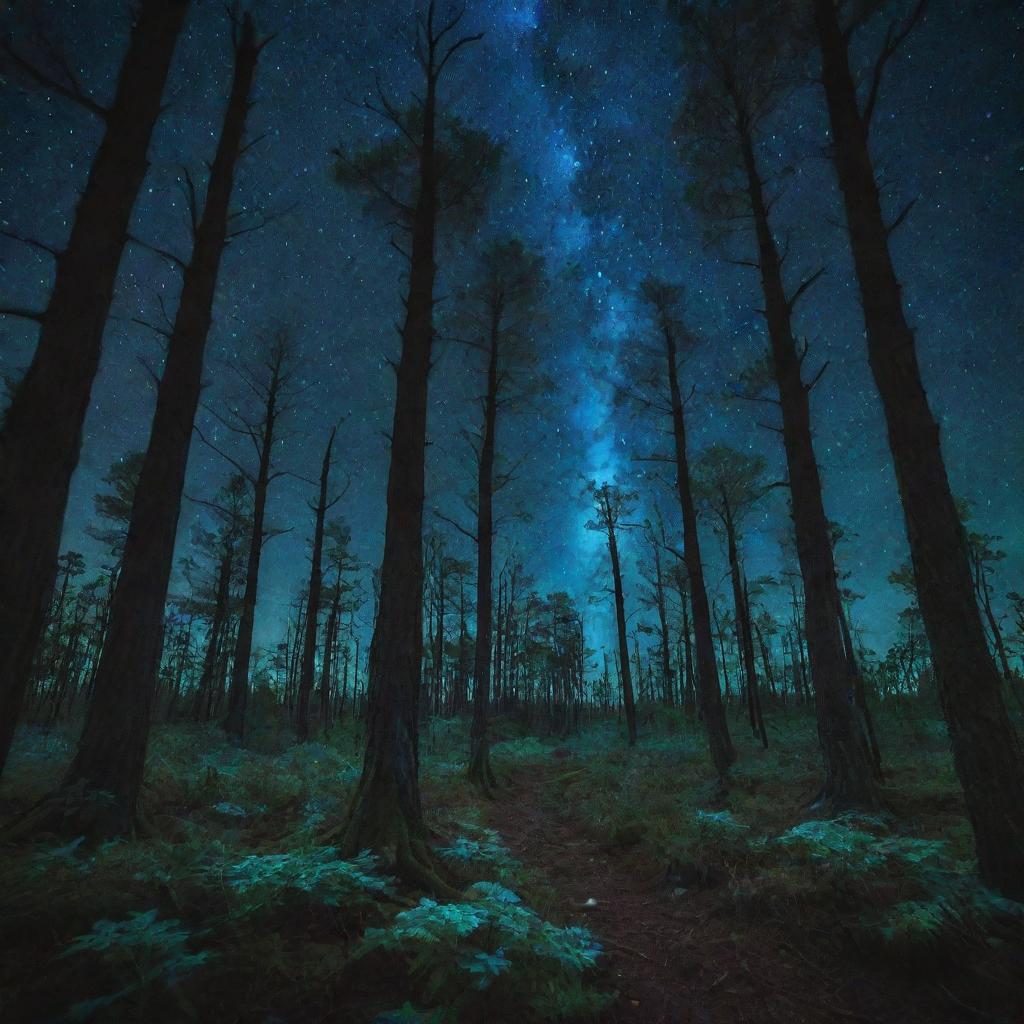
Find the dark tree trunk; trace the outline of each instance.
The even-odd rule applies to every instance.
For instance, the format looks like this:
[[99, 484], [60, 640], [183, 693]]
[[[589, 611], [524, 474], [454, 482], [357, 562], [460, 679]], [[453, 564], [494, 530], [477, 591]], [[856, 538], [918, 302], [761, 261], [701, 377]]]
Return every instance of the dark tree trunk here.
[[938, 430], [921, 381], [914, 335], [905, 319], [899, 282], [892, 262], [868, 140], [868, 125], [859, 107], [847, 47], [832, 0], [815, 0], [814, 9], [822, 57], [822, 78], [832, 128], [834, 161], [844, 202], [849, 235], [865, 319], [869, 362], [882, 402], [905, 517], [918, 596], [931, 651], [939, 693], [973, 830], [982, 879], [1014, 898], [1024, 898], [1024, 755], [1005, 708], [999, 672], [989, 651], [973, 590], [967, 545], [945, 469]]
[[186, 0], [147, 0], [141, 8], [121, 71], [113, 103], [104, 116], [106, 129], [77, 209], [67, 246], [57, 257], [53, 290], [41, 317], [38, 343], [30, 366], [14, 391], [0, 431], [0, 536], [4, 537], [5, 553], [0, 570], [0, 768], [6, 760], [27, 687], [55, 577], [59, 544], [71, 478], [78, 461], [83, 427], [116, 278], [134, 204], [148, 168], [147, 150], [160, 110], [165, 81], [188, 4]]
[[671, 662], [670, 644], [661, 550], [656, 540], [653, 551], [655, 566], [655, 600], [659, 623], [662, 684], [662, 698], [665, 706], [673, 706], [673, 678]]
[[635, 745], [637, 740], [636, 709], [630, 669], [622, 581], [617, 542], [614, 526], [609, 522], [607, 530], [607, 537], [612, 573], [621, 678], [624, 708], [627, 724], [628, 739], [630, 746]]
[[764, 673], [769, 685], [770, 694], [774, 700], [777, 696], [771, 657], [768, 646], [760, 627], [755, 621], [753, 627], [757, 637]]
[[324, 649], [321, 674], [320, 693], [322, 727], [325, 733], [330, 729], [331, 710], [331, 696], [333, 683], [334, 661], [334, 652], [338, 634], [341, 593], [341, 571], [339, 566], [338, 574], [324, 635]]
[[490, 764], [487, 721], [490, 692], [492, 630], [492, 566], [494, 527], [493, 520], [493, 477], [495, 454], [495, 439], [498, 399], [498, 365], [502, 309], [499, 302], [491, 311], [491, 320], [484, 406], [484, 422], [478, 470], [478, 502], [476, 535], [478, 552], [477, 571], [477, 625], [474, 654], [474, 690], [468, 773], [470, 780], [487, 794], [496, 783]]
[[[999, 665], [1004, 678], [1008, 684], [1012, 684], [1013, 676], [1010, 666], [1004, 639], [992, 606], [991, 597], [991, 589], [986, 575], [982, 558], [978, 555], [973, 555], [972, 559], [974, 563], [974, 575], [976, 592], [991, 633], [992, 642]], [[58, 610], [58, 622], [60, 617]]]
[[864, 676], [860, 669], [854, 648], [847, 614], [840, 596], [840, 624], [845, 651], [853, 678], [854, 696], [865, 728], [875, 779], [881, 783], [884, 778], [880, 751], [874, 726], [873, 717], [868, 703]]
[[286, 352], [285, 343], [281, 338], [272, 353], [271, 372], [267, 390], [265, 411], [259, 438], [259, 462], [256, 476], [253, 482], [253, 506], [252, 525], [247, 562], [246, 577], [227, 695], [227, 711], [223, 724], [226, 734], [237, 743], [244, 742], [249, 691], [249, 673], [262, 551], [265, 540], [264, 526], [267, 497], [271, 475], [271, 467], [275, 428], [279, 410]]
[[688, 594], [680, 592], [683, 622], [682, 627], [684, 648], [685, 694], [684, 703], [689, 703], [692, 709], [697, 707], [697, 688], [695, 682], [691, 631], [690, 627]]
[[315, 664], [315, 656], [322, 588], [322, 558], [325, 518], [328, 507], [328, 490], [332, 449], [337, 429], [331, 432], [323, 460], [320, 481], [319, 499], [315, 510], [316, 514], [303, 646], [298, 687], [297, 716], [297, 733], [299, 742], [305, 742], [309, 737], [310, 699], [313, 691]]
[[729, 732], [719, 684], [710, 611], [705, 584], [696, 513], [688, 461], [684, 408], [678, 381], [677, 349], [675, 336], [669, 328], [664, 333], [672, 413], [677, 489], [682, 514], [685, 564], [689, 581], [690, 601], [693, 619], [697, 690], [701, 717], [706, 731], [712, 762], [719, 776], [723, 778], [737, 757]]
[[438, 186], [435, 148], [437, 67], [431, 4], [427, 27], [426, 79], [422, 110], [423, 126], [419, 149], [419, 189], [413, 213], [409, 279], [401, 341], [388, 477], [384, 550], [380, 572], [380, 601], [369, 652], [365, 752], [363, 768], [340, 843], [344, 856], [368, 849], [390, 856], [398, 873], [408, 881], [436, 891], [447, 888], [433, 868], [421, 806], [418, 776], [418, 703], [421, 689], [423, 558], [422, 527], [428, 384], [432, 345]]
[[444, 555], [440, 554], [439, 558], [437, 590], [437, 622], [434, 659], [434, 678], [436, 709], [440, 713], [445, 698], [444, 691], [444, 626], [446, 595], [446, 578], [444, 560]]
[[742, 571], [740, 564], [734, 519], [724, 488], [721, 495], [724, 509], [723, 520], [726, 532], [727, 552], [734, 603], [734, 610], [738, 640], [745, 678], [749, 721], [754, 736], [760, 738], [764, 748], [768, 746], [767, 737], [761, 712], [752, 631]]
[[237, 160], [240, 156], [258, 51], [250, 18], [246, 18], [236, 53], [233, 82], [215, 158], [212, 162], [202, 218], [197, 225], [191, 261], [186, 266], [178, 312], [171, 332], [148, 445], [136, 488], [121, 567], [112, 601], [110, 621], [79, 746], [62, 788], [113, 794], [113, 800], [105, 804], [100, 830], [121, 833], [133, 825], [142, 777], [164, 631], [164, 608], [172, 564], [182, 493], [221, 258], [227, 242], [228, 210]]
[[780, 256], [769, 224], [768, 213], [750, 132], [741, 128], [739, 137], [758, 246], [758, 259], [774, 374], [778, 389], [797, 551], [805, 595], [804, 612], [811, 677], [815, 694], [819, 734], [825, 762], [825, 777], [818, 801], [834, 810], [875, 806], [878, 801], [868, 744], [855, 705], [852, 673], [845, 657], [839, 623], [840, 607], [829, 524], [824, 508], [820, 475], [813, 446], [809, 402], [810, 387], [802, 381], [801, 360], [793, 335], [790, 315], [800, 291], [788, 298], [783, 284]]
[[713, 626], [719, 642], [719, 653], [722, 670], [724, 694], [726, 702], [730, 702], [732, 698], [729, 677], [725, 641], [725, 632], [720, 623], [717, 613], [717, 609], [713, 604], [712, 609]]
[[214, 602], [214, 608], [207, 637], [205, 654], [193, 706], [193, 718], [197, 721], [205, 721], [209, 718], [210, 695], [218, 667], [228, 625], [231, 581], [234, 569], [235, 545], [230, 541], [221, 556]]

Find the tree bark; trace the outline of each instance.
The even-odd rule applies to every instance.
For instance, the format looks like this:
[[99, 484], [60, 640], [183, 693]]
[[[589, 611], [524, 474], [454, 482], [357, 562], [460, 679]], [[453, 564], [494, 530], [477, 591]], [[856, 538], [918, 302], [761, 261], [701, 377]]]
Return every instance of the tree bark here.
[[272, 353], [264, 416], [259, 439], [259, 462], [256, 476], [253, 482], [253, 506], [252, 525], [247, 562], [245, 586], [240, 613], [227, 696], [227, 712], [222, 725], [226, 733], [236, 743], [244, 742], [249, 694], [249, 672], [262, 550], [265, 541], [264, 528], [267, 497], [270, 481], [273, 447], [286, 354], [284, 338], [278, 340]]
[[321, 673], [320, 694], [322, 727], [326, 735], [331, 723], [331, 698], [334, 676], [334, 654], [338, 631], [341, 594], [341, 569], [339, 565], [335, 589], [332, 598], [324, 635], [324, 649]]
[[727, 553], [734, 604], [736, 626], [746, 684], [746, 691], [749, 721], [754, 736], [759, 738], [766, 749], [768, 742], [760, 707], [752, 630], [742, 571], [739, 558], [735, 523], [728, 499], [723, 487], [721, 494], [723, 513], [723, 522], [726, 531]]
[[876, 806], [878, 799], [867, 741], [855, 708], [852, 674], [844, 653], [839, 623], [840, 607], [829, 524], [824, 507], [820, 475], [813, 445], [808, 388], [801, 376], [802, 356], [798, 354], [791, 323], [792, 307], [799, 293], [787, 298], [782, 278], [781, 260], [769, 223], [769, 216], [750, 132], [740, 112], [739, 138], [758, 247], [758, 259], [773, 368], [779, 394], [797, 553], [805, 592], [804, 615], [812, 684], [814, 688], [819, 734], [825, 765], [825, 776], [818, 802], [834, 810]]
[[322, 588], [322, 559], [325, 517], [328, 506], [328, 490], [332, 449], [337, 428], [331, 432], [323, 460], [320, 481], [319, 499], [315, 510], [316, 514], [304, 636], [298, 690], [297, 713], [297, 733], [299, 742], [306, 742], [309, 737], [310, 699], [313, 691], [316, 647]]
[[422, 109], [423, 127], [419, 147], [419, 189], [413, 213], [409, 277], [399, 359], [388, 478], [384, 550], [380, 572], [380, 601], [369, 652], [367, 695], [366, 746], [363, 767], [341, 840], [342, 854], [348, 856], [368, 848], [384, 855], [407, 882], [438, 891], [449, 889], [434, 868], [422, 812], [419, 787], [418, 706], [421, 685], [423, 558], [422, 519], [423, 514], [428, 382], [432, 350], [436, 228], [438, 212], [438, 172], [435, 149], [437, 68], [432, 3], [427, 18], [426, 82]]
[[485, 793], [489, 793], [496, 783], [490, 764], [487, 719], [490, 690], [492, 629], [492, 567], [494, 530], [493, 515], [493, 480], [498, 393], [498, 366], [502, 310], [500, 302], [492, 308], [484, 406], [484, 424], [478, 469], [477, 550], [477, 625], [474, 654], [474, 690], [468, 773], [471, 781]]
[[614, 526], [610, 520], [607, 526], [607, 538], [612, 572], [617, 631], [624, 710], [626, 717], [629, 746], [636, 745], [637, 739], [636, 708], [629, 659], [622, 580], [617, 542]]
[[61, 788], [86, 793], [104, 792], [114, 796], [104, 809], [101, 829], [118, 835], [132, 828], [141, 784], [164, 633], [164, 613], [194, 419], [200, 393], [203, 362], [221, 259], [227, 242], [228, 208], [243, 137], [258, 52], [251, 20], [246, 18], [236, 56], [231, 92], [209, 180], [202, 217], [197, 226], [191, 259], [186, 268], [179, 306], [170, 336], [148, 445], [135, 492], [123, 557], [112, 603], [109, 624], [80, 742]]
[[889, 229], [884, 219], [868, 141], [868, 125], [859, 107], [845, 39], [832, 0], [814, 0], [814, 11], [822, 58], [822, 78], [833, 135], [834, 156], [865, 319], [869, 362], [882, 402], [905, 518], [918, 597], [931, 650], [939, 694], [974, 834], [981, 878], [1013, 898], [1024, 898], [1024, 755], [1005, 708], [999, 672], [988, 648], [973, 589], [966, 540], [945, 470], [938, 428], [921, 381], [915, 339], [904, 315], [900, 286], [889, 251]]
[[682, 514], [685, 564], [689, 581], [690, 602], [693, 620], [697, 691], [701, 718], [704, 724], [712, 762], [719, 776], [723, 779], [737, 757], [729, 732], [719, 684], [710, 611], [704, 578], [696, 513], [688, 461], [684, 406], [678, 381], [677, 346], [673, 332], [666, 327], [663, 331], [665, 344], [672, 413], [676, 471], [676, 486]]
[[214, 608], [208, 632], [203, 664], [193, 704], [193, 718], [197, 721], [206, 721], [209, 716], [210, 697], [228, 624], [231, 580], [234, 570], [235, 544], [230, 539], [221, 556], [214, 600]]
[[653, 553], [655, 565], [655, 601], [660, 633], [660, 653], [662, 681], [662, 702], [668, 707], [673, 706], [673, 676], [671, 662], [669, 631], [667, 617], [665, 586], [662, 561], [661, 548], [655, 538]]
[[148, 168], [147, 151], [160, 110], [165, 81], [188, 5], [187, 0], [146, 0], [139, 14], [120, 73], [114, 102], [105, 115], [105, 131], [77, 209], [67, 246], [57, 257], [53, 290], [40, 318], [39, 341], [29, 369], [15, 388], [0, 431], [0, 536], [4, 537], [5, 553], [0, 570], [0, 768], [5, 764], [22, 705], [54, 580], [61, 533], [71, 478], [78, 462], [83, 426], [100, 357], [102, 340], [133, 207]]

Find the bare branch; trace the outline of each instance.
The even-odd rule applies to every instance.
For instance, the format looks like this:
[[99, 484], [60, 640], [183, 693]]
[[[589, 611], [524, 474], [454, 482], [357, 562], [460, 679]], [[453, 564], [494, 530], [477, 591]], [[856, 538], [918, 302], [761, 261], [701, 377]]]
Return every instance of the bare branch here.
[[127, 235], [128, 241], [145, 249], [170, 261], [176, 266], [183, 271], [186, 269], [187, 265], [185, 260], [170, 252], [143, 240], [132, 234]]
[[829, 365], [829, 361], [827, 359], [812, 379], [807, 384], [803, 385], [806, 392], [811, 392], [816, 385], [820, 382]]
[[7, 229], [0, 229], [0, 236], [6, 237], [37, 249], [50, 255], [55, 259], [59, 258], [61, 254], [60, 250], [47, 244], [33, 238], [21, 235]]
[[445, 515], [436, 508], [432, 510], [435, 516], [454, 528], [460, 533], [470, 539], [475, 543], [479, 543], [477, 535], [464, 527], [455, 520]]
[[49, 75], [14, 49], [9, 40], [0, 41], [0, 47], [21, 71], [40, 86], [54, 92], [105, 121], [109, 116], [109, 110], [97, 102], [83, 90], [64, 58], [58, 55], [54, 47], [48, 46], [51, 56], [58, 60], [67, 79], [67, 85]]
[[229, 463], [251, 484], [255, 483], [252, 473], [231, 456], [223, 451], [216, 445], [206, 438], [198, 424], [194, 424], [194, 430], [199, 437], [201, 442]]
[[888, 27], [884, 43], [874, 65], [870, 84], [862, 115], [865, 128], [869, 128], [875, 109], [885, 66], [889, 60], [906, 39], [923, 15], [929, 0], [919, 0], [900, 27], [894, 20]]
[[888, 236], [897, 230], [904, 221], [917, 201], [918, 197], [913, 197], [903, 208], [891, 224], [887, 227], [886, 232]]
[[159, 326], [141, 318], [133, 317], [130, 322], [140, 325], [169, 340], [172, 332], [165, 328]]
[[803, 281], [797, 288], [793, 294], [787, 301], [787, 308], [791, 312], [802, 295], [824, 274], [826, 267], [823, 266], [816, 271]]
[[485, 36], [483, 32], [474, 35], [463, 37], [450, 47], [440, 62], [436, 67], [434, 74], [435, 79], [439, 76], [444, 67], [457, 51], [464, 46], [479, 41]]
[[44, 318], [44, 312], [12, 307], [0, 307], [0, 316], [11, 316], [23, 319], [35, 321], [41, 323]]

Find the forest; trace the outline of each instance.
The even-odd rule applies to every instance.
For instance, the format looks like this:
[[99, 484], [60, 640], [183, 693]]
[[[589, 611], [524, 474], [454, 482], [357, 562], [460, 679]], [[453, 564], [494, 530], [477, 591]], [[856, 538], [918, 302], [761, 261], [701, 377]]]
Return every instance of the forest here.
[[1023, 9], [1013, 0], [552, 0], [369, 0], [136, 0], [13, 2], [0, 6], [0, 332], [0, 1019], [6, 1022], [602, 1022], [963, 1024], [1024, 1021], [1024, 282]]

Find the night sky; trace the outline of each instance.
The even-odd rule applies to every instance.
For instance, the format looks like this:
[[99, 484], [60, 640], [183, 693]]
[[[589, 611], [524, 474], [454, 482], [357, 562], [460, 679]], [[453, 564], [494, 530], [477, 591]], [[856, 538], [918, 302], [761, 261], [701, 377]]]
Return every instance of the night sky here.
[[[677, 30], [656, 4], [538, 0], [470, 0], [463, 25], [487, 37], [464, 53], [444, 89], [452, 108], [505, 146], [502, 171], [480, 237], [516, 233], [545, 256], [553, 294], [539, 338], [556, 391], [544, 407], [505, 419], [498, 439], [510, 457], [528, 453], [520, 478], [499, 497], [500, 512], [530, 511], [499, 536], [498, 566], [512, 544], [523, 554], [541, 592], [565, 588], [582, 601], [605, 584], [602, 538], [587, 530], [586, 479], [614, 477], [659, 502], [675, 532], [678, 506], [635, 458], [665, 445], [614, 401], [614, 387], [646, 322], [634, 296], [638, 282], [651, 272], [686, 284], [690, 321], [703, 337], [685, 372], [698, 389], [690, 414], [692, 453], [715, 440], [763, 454], [780, 474], [781, 439], [756, 425], [766, 411], [722, 402], [728, 383], [765, 345], [756, 275], [722, 259], [751, 256], [743, 234], [713, 249], [682, 198], [686, 182], [670, 133], [685, 87]], [[227, 364], [248, 359], [275, 323], [293, 327], [311, 386], [279, 452], [280, 467], [313, 477], [332, 421], [342, 414], [339, 473], [353, 481], [338, 509], [352, 527], [355, 551], [371, 567], [380, 560], [393, 377], [384, 357], [396, 355], [403, 261], [388, 245], [388, 230], [331, 178], [330, 148], [373, 138], [382, 125], [347, 102], [371, 91], [375, 75], [399, 99], [417, 82], [411, 42], [411, 3], [264, 0], [253, 7], [261, 32], [278, 31], [261, 64], [249, 133], [268, 136], [242, 163], [234, 205], [286, 213], [272, 225], [233, 244], [224, 260], [207, 363], [205, 401], [216, 406], [241, 394]], [[891, 64], [877, 114], [872, 146], [896, 211], [912, 195], [921, 197], [893, 245], [954, 490], [975, 502], [974, 528], [1001, 535], [1007, 555], [996, 590], [1024, 589], [1024, 75], [1024, 8], [1013, 2], [942, 0]], [[866, 596], [853, 613], [870, 646], [884, 654], [905, 599], [884, 582], [907, 552], [881, 412], [868, 371], [856, 287], [842, 229], [819, 88], [809, 84], [784, 104], [762, 157], [770, 166], [791, 168], [775, 222], [792, 230], [792, 277], [826, 262], [829, 271], [798, 309], [797, 330], [810, 341], [809, 367], [831, 362], [812, 407], [828, 513], [853, 535], [840, 551], [852, 588]], [[178, 276], [162, 258], [130, 247], [124, 260], [67, 519], [64, 546], [82, 550], [95, 568], [103, 554], [82, 529], [93, 515], [92, 496], [113, 459], [145, 445], [155, 391], [142, 360], [159, 365], [159, 338], [130, 321], [158, 316], [157, 295], [174, 310]], [[150, 173], [136, 208], [134, 233], [187, 257], [184, 204], [174, 184], [180, 168], [212, 157], [230, 74], [229, 34], [220, 4], [195, 2], [178, 48], [169, 90], [172, 107], [156, 129]], [[97, 144], [99, 127], [85, 113], [7, 82], [2, 93], [0, 216], [6, 228], [60, 245]], [[427, 526], [433, 506], [456, 517], [473, 483], [473, 462], [459, 432], [475, 424], [479, 379], [465, 350], [441, 344], [432, 381]], [[270, 520], [292, 532], [269, 543], [261, 583], [256, 642], [271, 646], [282, 636], [286, 612], [307, 574], [311, 487], [296, 477], [280, 479], [271, 492]], [[44, 3], [44, 22], [57, 25], [82, 77], [102, 99], [109, 96], [128, 33], [125, 3]], [[0, 238], [0, 292], [13, 305], [43, 305], [51, 279], [49, 260]], [[749, 521], [744, 542], [750, 577], [787, 568], [779, 545], [788, 525], [778, 496]], [[210, 495], [229, 474], [225, 463], [195, 441], [189, 470], [188, 493]], [[35, 325], [9, 320], [0, 325], [2, 369], [13, 373], [30, 359]], [[464, 282], [472, 239], [453, 238], [440, 245], [438, 295]], [[722, 553], [709, 529], [705, 541], [709, 586], [727, 601]], [[184, 504], [177, 555], [185, 556], [206, 513]], [[588, 641], [598, 648], [610, 639], [607, 607], [589, 609]], [[635, 539], [625, 538], [627, 604], [636, 608]], [[203, 431], [230, 443], [204, 411]], [[463, 538], [452, 536], [455, 553], [472, 554]]]

